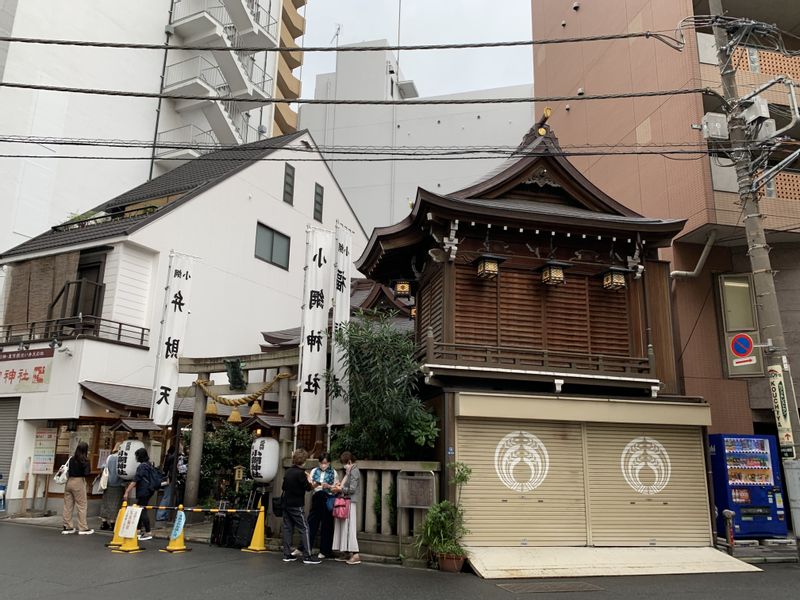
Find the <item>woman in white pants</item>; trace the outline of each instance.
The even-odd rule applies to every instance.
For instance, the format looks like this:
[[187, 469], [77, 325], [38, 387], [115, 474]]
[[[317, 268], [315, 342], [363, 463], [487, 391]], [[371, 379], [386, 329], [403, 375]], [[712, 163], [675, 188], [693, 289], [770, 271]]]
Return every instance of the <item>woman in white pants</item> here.
[[360, 473], [354, 456], [347, 451], [342, 453], [340, 459], [345, 468], [345, 475], [339, 487], [342, 495], [350, 500], [349, 518], [345, 519], [335, 519], [333, 543], [333, 550], [342, 553], [335, 560], [344, 561], [350, 565], [360, 564], [359, 549], [357, 537], [358, 521], [358, 502], [360, 497], [361, 485]]

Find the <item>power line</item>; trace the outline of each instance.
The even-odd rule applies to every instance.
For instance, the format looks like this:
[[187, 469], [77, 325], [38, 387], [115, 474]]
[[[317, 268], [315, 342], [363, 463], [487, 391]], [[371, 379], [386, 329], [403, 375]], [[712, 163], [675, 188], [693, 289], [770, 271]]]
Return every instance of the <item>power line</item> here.
[[13, 82], [0, 82], [0, 87], [20, 89], [74, 93], [93, 95], [129, 97], [139, 98], [185, 100], [244, 102], [261, 105], [274, 104], [339, 105], [452, 105], [497, 104], [577, 101], [673, 96], [701, 93], [721, 97], [719, 93], [710, 88], [684, 88], [665, 90], [601, 94], [588, 94], [568, 96], [549, 96], [522, 98], [428, 99], [416, 100], [305, 99], [272, 98], [255, 100], [250, 98], [227, 96], [206, 96], [115, 90], [92, 88], [82, 88]]
[[46, 45], [123, 49], [154, 50], [225, 51], [233, 50], [251, 53], [262, 52], [313, 52], [318, 53], [331, 52], [419, 51], [517, 47], [620, 40], [638, 38], [654, 39], [663, 43], [676, 50], [682, 50], [685, 45], [685, 41], [666, 35], [671, 30], [660, 30], [562, 38], [490, 42], [368, 46], [312, 46], [304, 48], [279, 46], [274, 47], [262, 46], [212, 46], [191, 44], [179, 45], [89, 41], [5, 36], [0, 36], [0, 42]]

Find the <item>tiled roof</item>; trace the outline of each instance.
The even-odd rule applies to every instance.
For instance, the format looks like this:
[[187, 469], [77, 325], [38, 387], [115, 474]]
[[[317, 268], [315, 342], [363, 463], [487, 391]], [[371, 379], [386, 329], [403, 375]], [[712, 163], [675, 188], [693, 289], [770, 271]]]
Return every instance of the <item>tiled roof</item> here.
[[0, 260], [17, 256], [107, 239], [129, 234], [188, 200], [196, 194], [209, 188], [246, 167], [254, 161], [266, 156], [305, 134], [304, 130], [210, 153], [189, 161], [173, 170], [126, 192], [94, 208], [95, 213], [119, 212], [132, 203], [179, 194], [184, 196], [149, 214], [132, 216], [104, 222], [86, 221], [83, 226], [66, 229], [62, 224], [0, 254]]
[[[130, 410], [150, 409], [153, 396], [152, 389], [147, 388], [91, 381], [81, 381], [80, 386], [92, 393], [110, 402]], [[176, 410], [181, 413], [193, 414], [195, 397], [182, 397], [178, 396], [176, 400]], [[229, 414], [230, 408], [219, 403], [217, 407], [218, 413], [222, 416]]]
[[304, 134], [304, 130], [206, 154], [189, 161], [169, 172], [128, 191], [101, 205], [98, 210], [109, 211], [151, 198], [160, 198], [189, 191], [207, 183], [226, 177], [250, 162], [264, 157], [273, 151], [298, 138]]

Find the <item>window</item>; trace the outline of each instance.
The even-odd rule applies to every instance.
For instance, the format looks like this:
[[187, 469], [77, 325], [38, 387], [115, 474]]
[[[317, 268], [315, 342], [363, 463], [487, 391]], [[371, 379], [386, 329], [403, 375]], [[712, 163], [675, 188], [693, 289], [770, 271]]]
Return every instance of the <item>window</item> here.
[[320, 184], [315, 184], [314, 206], [313, 213], [313, 218], [318, 221], [322, 223], [323, 215], [323, 199], [324, 189]]
[[283, 201], [291, 205], [293, 204], [294, 185], [295, 177], [295, 168], [287, 162], [285, 166], [284, 182], [283, 197]]
[[752, 284], [749, 274], [720, 276], [720, 289], [724, 324], [726, 332], [752, 331], [757, 329], [756, 324], [751, 290]]
[[287, 269], [289, 266], [290, 238], [275, 230], [258, 222], [256, 235], [255, 252], [256, 257], [269, 263]]

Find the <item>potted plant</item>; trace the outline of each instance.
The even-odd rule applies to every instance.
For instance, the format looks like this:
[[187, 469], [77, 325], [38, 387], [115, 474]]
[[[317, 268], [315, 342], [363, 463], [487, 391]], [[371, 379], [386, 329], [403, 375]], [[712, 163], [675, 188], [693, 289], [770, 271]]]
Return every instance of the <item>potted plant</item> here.
[[464, 517], [463, 510], [460, 504], [461, 490], [464, 484], [468, 482], [471, 475], [471, 467], [458, 461], [447, 465], [452, 474], [450, 483], [456, 485], [456, 503], [445, 500], [435, 504], [429, 508], [424, 522], [416, 537], [415, 544], [418, 553], [427, 552], [429, 557], [434, 558], [440, 570], [451, 572], [460, 572], [466, 557], [466, 553], [460, 542], [461, 538], [469, 532], [464, 525]]

